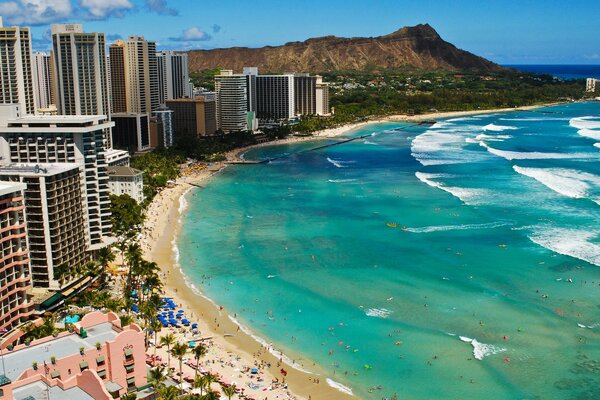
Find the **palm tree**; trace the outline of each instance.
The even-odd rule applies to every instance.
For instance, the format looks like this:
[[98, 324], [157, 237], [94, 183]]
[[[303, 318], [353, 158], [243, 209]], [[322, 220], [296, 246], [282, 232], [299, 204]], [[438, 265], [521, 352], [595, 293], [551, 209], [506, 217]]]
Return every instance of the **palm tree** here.
[[126, 393], [119, 398], [122, 400], [136, 400], [137, 396], [135, 393]]
[[202, 343], [198, 343], [192, 350], [196, 363], [195, 373], [194, 377], [196, 378], [198, 374], [198, 369], [199, 359], [205, 355], [206, 355], [208, 350], [206, 346]]
[[149, 370], [148, 379], [148, 383], [151, 384], [155, 392], [156, 392], [163, 388], [166, 378], [165, 371], [165, 367], [159, 366]]
[[158, 390], [159, 395], [161, 400], [176, 400], [179, 396], [179, 389], [175, 386], [167, 386], [169, 387], [164, 387]]
[[220, 393], [217, 391], [212, 390], [208, 390], [206, 394], [201, 398], [204, 400], [220, 400]]
[[183, 357], [187, 354], [189, 349], [187, 344], [178, 342], [173, 346], [172, 352], [173, 356], [175, 356], [179, 361], [179, 367], [180, 383], [181, 389], [183, 392], [183, 378], [182, 371]]
[[168, 333], [167, 335], [163, 336], [161, 336], [160, 341], [160, 345], [163, 346], [167, 346], [168, 367], [170, 371], [170, 353], [171, 355], [170, 349], [173, 344], [175, 344], [176, 340], [176, 339], [173, 333]]
[[157, 319], [153, 319], [150, 323], [150, 329], [153, 331], [154, 335], [154, 356], [156, 356], [156, 350], [159, 343], [158, 343], [157, 339], [158, 333], [162, 328], [162, 323]]
[[69, 276], [70, 270], [69, 266], [67, 264], [63, 263], [58, 265], [53, 269], [54, 277], [54, 278], [58, 280], [60, 288], [62, 288]]
[[193, 383], [193, 388], [196, 389], [200, 389], [200, 395], [202, 396], [207, 384], [206, 376], [204, 375], [199, 375], [201, 376], [196, 376]]
[[207, 388], [209, 392], [212, 384], [212, 383], [217, 382], [217, 377], [214, 375], [210, 373], [205, 374], [205, 376], [207, 383]]
[[111, 248], [107, 246], [98, 250], [96, 261], [102, 266], [102, 272], [101, 281], [105, 281], [104, 280], [106, 276], [106, 271], [108, 266], [111, 262], [115, 261], [116, 257], [114, 253]]
[[227, 386], [225, 385], [221, 385], [223, 394], [230, 400], [236, 394], [237, 388], [235, 384], [232, 384]]

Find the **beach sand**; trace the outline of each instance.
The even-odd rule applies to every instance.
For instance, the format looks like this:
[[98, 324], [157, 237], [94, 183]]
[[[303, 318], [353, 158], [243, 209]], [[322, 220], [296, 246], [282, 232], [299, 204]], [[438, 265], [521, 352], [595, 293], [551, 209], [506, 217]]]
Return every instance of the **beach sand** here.
[[[195, 292], [186, 284], [185, 279], [176, 263], [173, 242], [179, 233], [180, 225], [180, 199], [187, 191], [207, 182], [224, 168], [228, 162], [242, 161], [243, 154], [252, 148], [265, 146], [336, 137], [374, 122], [418, 122], [471, 115], [534, 109], [542, 106], [517, 107], [519, 108], [421, 114], [416, 116], [394, 115], [375, 120], [347, 125], [316, 132], [312, 136], [293, 137], [273, 142], [269, 142], [232, 151], [227, 154], [227, 161], [202, 170], [191, 175], [179, 178], [176, 185], [159, 193], [147, 210], [147, 217], [140, 242], [146, 258], [156, 262], [160, 267], [165, 278], [165, 293], [185, 310], [189, 320], [198, 322], [202, 337], [211, 337], [213, 343], [210, 353], [200, 361], [200, 366], [214, 373], [219, 373], [226, 382], [236, 382], [237, 387], [245, 389], [245, 394], [257, 399], [349, 399], [355, 397], [329, 386], [322, 370], [311, 362], [305, 360], [299, 361], [303, 369], [311, 372], [301, 372], [271, 353], [264, 345], [238, 327], [230, 318], [226, 310], [221, 308], [210, 300]], [[245, 384], [252, 380], [250, 374], [240, 374], [240, 368], [260, 366], [263, 387], [253, 391]], [[267, 389], [272, 380], [277, 379], [281, 383], [285, 377], [288, 388]], [[159, 349], [157, 353], [166, 361], [166, 349]], [[192, 369], [186, 366], [187, 375], [193, 375]], [[280, 371], [283, 367], [287, 372], [287, 376], [283, 376]], [[191, 338], [189, 336], [180, 335], [182, 341]], [[190, 354], [186, 359], [190, 360], [194, 357]], [[267, 362], [271, 368], [263, 368]], [[171, 359], [172, 366], [178, 364]], [[167, 334], [164, 329], [159, 335]]]
[[[210, 353], [199, 361], [201, 367], [214, 373], [219, 373], [227, 383], [235, 382], [237, 387], [245, 389], [245, 394], [256, 399], [346, 399], [355, 398], [328, 385], [322, 371], [311, 362], [303, 361], [305, 370], [314, 371], [314, 373], [301, 372], [272, 354], [260, 343], [242, 330], [229, 317], [227, 312], [206, 298], [194, 292], [185, 282], [184, 277], [176, 264], [173, 243], [180, 229], [180, 197], [195, 186], [189, 184], [201, 185], [226, 166], [217, 163], [213, 168], [204, 170], [195, 175], [178, 179], [174, 187], [165, 189], [159, 194], [148, 208], [146, 221], [140, 242], [146, 257], [159, 265], [165, 278], [165, 294], [184, 310], [188, 319], [199, 324], [202, 337], [210, 337], [213, 344]], [[247, 386], [247, 382], [257, 383], [256, 378], [250, 379], [251, 374], [243, 374], [238, 370], [248, 367], [259, 367], [262, 387], [253, 391]], [[273, 379], [283, 382], [284, 378], [289, 388], [268, 389]], [[158, 349], [157, 353], [164, 362], [167, 358], [165, 349]], [[193, 376], [193, 370], [186, 366], [183, 375]], [[181, 341], [188, 340], [192, 337], [188, 332], [187, 336], [179, 334]], [[159, 337], [166, 334], [168, 330], [164, 329], [159, 333]], [[283, 376], [280, 371], [283, 367], [287, 372], [287, 376]], [[177, 361], [172, 359], [171, 366], [177, 367]], [[189, 354], [186, 359], [192, 360], [193, 356]], [[272, 368], [266, 368], [266, 363], [270, 364]], [[153, 354], [153, 349], [149, 349], [149, 354]]]

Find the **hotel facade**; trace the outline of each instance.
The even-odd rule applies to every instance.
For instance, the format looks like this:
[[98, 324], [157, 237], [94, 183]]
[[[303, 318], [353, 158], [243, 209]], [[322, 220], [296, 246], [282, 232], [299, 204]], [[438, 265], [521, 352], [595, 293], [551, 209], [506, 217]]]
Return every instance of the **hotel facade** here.
[[0, 332], [9, 331], [27, 320], [33, 312], [33, 305], [27, 293], [31, 288], [31, 278], [29, 274], [29, 257], [24, 209], [25, 210], [23, 192], [27, 186], [21, 183], [0, 182], [0, 312]]

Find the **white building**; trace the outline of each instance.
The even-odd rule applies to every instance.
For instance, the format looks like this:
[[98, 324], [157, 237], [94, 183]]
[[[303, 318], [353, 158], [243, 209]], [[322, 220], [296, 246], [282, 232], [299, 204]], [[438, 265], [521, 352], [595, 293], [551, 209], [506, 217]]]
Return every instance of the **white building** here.
[[586, 81], [586, 92], [593, 92], [600, 91], [600, 79], [591, 78], [587, 78]]
[[321, 76], [317, 75], [315, 92], [316, 106], [316, 114], [321, 116], [330, 115], [329, 94], [329, 83], [323, 82]]
[[192, 89], [190, 84], [188, 64], [188, 57], [187, 53], [181, 53], [170, 51], [163, 51], [156, 54], [157, 58], [158, 83], [159, 91], [159, 103], [163, 105], [169, 100], [191, 97], [192, 93]]
[[171, 110], [164, 106], [162, 106], [153, 113], [162, 123], [163, 129], [163, 145], [166, 149], [174, 145], [174, 134], [173, 119], [174, 111]]
[[80, 168], [82, 201], [85, 212], [86, 226], [86, 242], [90, 250], [101, 248], [113, 240], [111, 236], [110, 205], [104, 132], [115, 125], [104, 116], [34, 116], [18, 117], [14, 106], [0, 106], [0, 156], [4, 163], [76, 163]]
[[248, 74], [235, 74], [230, 70], [222, 70], [220, 75], [215, 76], [216, 108], [217, 128], [227, 133], [235, 131], [256, 130], [256, 120], [253, 101], [254, 97], [253, 84], [257, 76]]
[[13, 27], [3, 27], [1, 17], [0, 19], [0, 103], [7, 104], [19, 104], [20, 114], [34, 114], [36, 100], [32, 70], [31, 47], [31, 38], [29, 28]]
[[108, 80], [106, 68], [105, 33], [84, 33], [82, 24], [53, 24], [51, 28], [53, 44], [53, 51], [56, 80], [57, 106], [59, 114], [66, 115], [110, 115], [108, 88]]
[[106, 162], [108, 166], [130, 166], [130, 156], [128, 151], [124, 150], [113, 149], [109, 149], [106, 153]]
[[51, 60], [50, 55], [42, 52], [36, 52], [33, 57], [33, 69], [36, 97], [36, 109], [49, 109], [51, 104], [53, 104], [52, 95], [52, 83]]
[[108, 167], [110, 193], [120, 196], [119, 195], [127, 194], [139, 203], [142, 203], [144, 199], [143, 186], [143, 172], [134, 168], [126, 166], [117, 166], [113, 167]]
[[[87, 246], [85, 238], [86, 227], [81, 192], [80, 169], [77, 164], [12, 164], [0, 167], [0, 180], [26, 184], [24, 192], [26, 220], [32, 283], [35, 288], [59, 289], [76, 277], [75, 269], [90, 260], [90, 254], [86, 252]], [[67, 266], [59, 277], [56, 268]]]

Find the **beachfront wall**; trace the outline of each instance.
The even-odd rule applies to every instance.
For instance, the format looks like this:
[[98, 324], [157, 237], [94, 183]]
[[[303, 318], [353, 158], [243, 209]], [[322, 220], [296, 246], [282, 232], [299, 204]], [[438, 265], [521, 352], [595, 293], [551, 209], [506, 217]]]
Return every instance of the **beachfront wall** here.
[[[87, 348], [81, 352], [77, 349], [72, 349], [76, 353], [52, 361], [49, 353], [45, 359], [35, 360], [38, 364], [37, 369], [29, 368], [24, 371], [17, 380], [1, 388], [4, 393], [0, 395], [0, 400], [11, 399], [13, 390], [40, 380], [46, 382], [51, 386], [58, 386], [66, 390], [76, 386], [90, 395], [93, 399], [107, 400], [113, 398], [105, 388], [105, 383], [110, 381], [119, 385], [122, 389], [117, 392], [119, 396], [147, 384], [145, 357], [144, 333], [137, 325], [133, 324], [125, 328], [120, 328], [120, 319], [115, 313], [108, 313], [94, 312], [84, 316], [79, 323], [75, 324], [77, 333], [88, 330], [99, 325], [109, 323], [116, 336], [97, 347]], [[32, 342], [30, 346], [37, 346], [75, 334], [65, 332], [56, 337], [48, 337]], [[26, 346], [21, 344], [12, 351], [17, 352]]]

